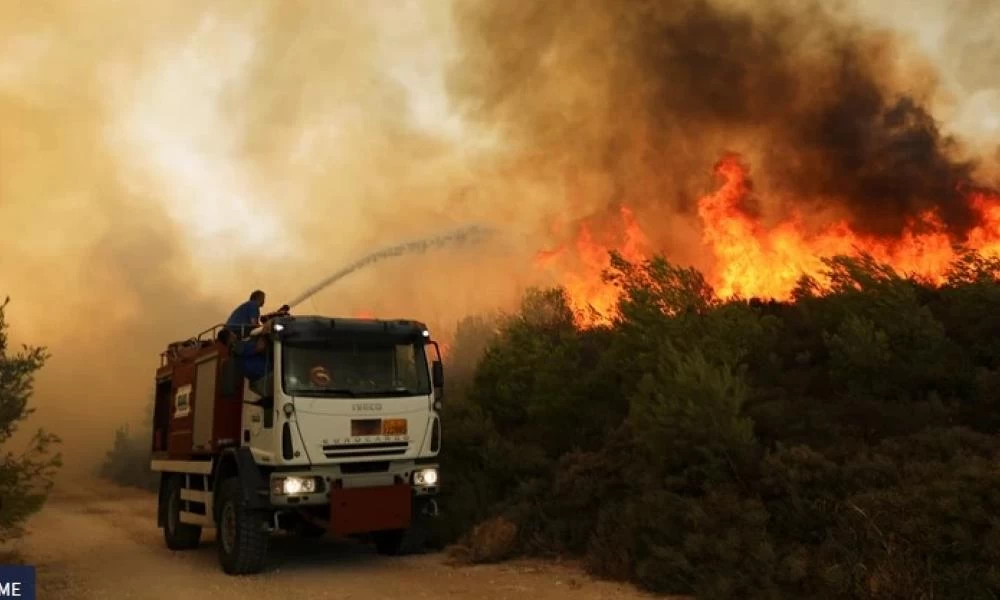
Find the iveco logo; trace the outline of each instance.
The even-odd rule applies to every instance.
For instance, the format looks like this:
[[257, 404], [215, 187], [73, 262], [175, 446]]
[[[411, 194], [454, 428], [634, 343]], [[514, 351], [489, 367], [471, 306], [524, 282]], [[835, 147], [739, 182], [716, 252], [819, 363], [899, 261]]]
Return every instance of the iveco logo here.
[[355, 411], [381, 411], [382, 407], [381, 403], [354, 403], [351, 408]]

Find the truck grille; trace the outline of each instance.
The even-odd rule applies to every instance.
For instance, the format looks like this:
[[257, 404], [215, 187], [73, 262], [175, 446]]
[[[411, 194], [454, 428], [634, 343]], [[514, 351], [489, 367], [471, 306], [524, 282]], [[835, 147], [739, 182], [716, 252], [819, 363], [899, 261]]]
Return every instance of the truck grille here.
[[346, 444], [324, 445], [323, 450], [326, 457], [331, 458], [350, 456], [386, 456], [403, 454], [408, 450], [409, 442], [403, 441], [398, 442], [386, 442], [351, 444]]

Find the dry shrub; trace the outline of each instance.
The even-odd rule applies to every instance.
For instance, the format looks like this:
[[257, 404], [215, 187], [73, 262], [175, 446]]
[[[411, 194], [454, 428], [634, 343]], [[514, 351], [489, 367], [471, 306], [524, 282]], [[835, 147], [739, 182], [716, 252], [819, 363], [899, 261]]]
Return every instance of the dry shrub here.
[[487, 520], [476, 526], [454, 546], [450, 550], [450, 555], [458, 561], [473, 564], [491, 563], [501, 561], [511, 556], [516, 548], [518, 529], [516, 524], [502, 516], [498, 516]]

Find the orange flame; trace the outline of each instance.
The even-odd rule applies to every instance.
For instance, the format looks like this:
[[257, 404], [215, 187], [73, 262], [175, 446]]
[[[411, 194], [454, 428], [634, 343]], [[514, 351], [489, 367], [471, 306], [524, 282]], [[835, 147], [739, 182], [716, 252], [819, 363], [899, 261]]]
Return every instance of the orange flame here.
[[614, 286], [604, 281], [602, 275], [610, 265], [609, 248], [618, 247], [623, 258], [633, 262], [641, 261], [648, 255], [649, 241], [636, 221], [632, 210], [624, 206], [620, 210], [620, 233], [603, 234], [600, 241], [596, 240], [591, 226], [585, 222], [580, 224], [574, 246], [575, 252], [571, 253], [566, 246], [537, 253], [535, 261], [536, 266], [551, 269], [562, 268], [561, 283], [566, 290], [570, 305], [576, 314], [578, 323], [582, 326], [594, 326], [609, 322], [618, 298], [618, 292]]
[[[1000, 256], [1000, 197], [979, 190], [968, 195], [970, 206], [978, 213], [979, 223], [962, 240], [956, 240], [935, 212], [928, 211], [911, 220], [899, 237], [891, 239], [857, 233], [843, 220], [830, 223], [818, 231], [809, 231], [800, 213], [794, 213], [773, 227], [766, 227], [743, 208], [751, 193], [748, 170], [735, 155], [723, 157], [714, 169], [723, 181], [718, 189], [698, 200], [698, 213], [703, 225], [702, 239], [716, 261], [706, 276], [719, 297], [757, 297], [787, 300], [800, 277], [807, 275], [820, 279], [824, 268], [822, 257], [865, 253], [903, 273], [941, 284], [948, 267], [957, 256], [956, 243], [989, 256]], [[578, 323], [585, 328], [610, 321], [618, 296], [617, 290], [602, 278], [602, 273], [609, 265], [609, 250], [617, 247], [625, 259], [635, 262], [648, 258], [655, 250], [627, 207], [622, 207], [620, 225], [602, 228], [599, 241], [593, 233], [596, 225], [594, 218], [580, 224], [572, 251], [566, 246], [537, 253], [535, 262], [538, 267], [560, 271], [560, 280], [578, 317]]]
[[949, 264], [955, 257], [952, 241], [944, 225], [933, 212], [926, 212], [908, 224], [901, 238], [889, 240], [854, 233], [845, 221], [834, 222], [818, 233], [807, 234], [800, 215], [795, 214], [768, 231], [740, 209], [750, 191], [747, 169], [731, 156], [720, 161], [715, 170], [724, 180], [718, 191], [701, 199], [698, 211], [704, 225], [703, 239], [716, 257], [716, 267], [710, 279], [719, 296], [763, 297], [787, 300], [798, 279], [803, 275], [819, 277], [824, 268], [820, 258], [843, 254], [867, 253], [880, 262], [892, 265], [896, 270], [940, 282]]

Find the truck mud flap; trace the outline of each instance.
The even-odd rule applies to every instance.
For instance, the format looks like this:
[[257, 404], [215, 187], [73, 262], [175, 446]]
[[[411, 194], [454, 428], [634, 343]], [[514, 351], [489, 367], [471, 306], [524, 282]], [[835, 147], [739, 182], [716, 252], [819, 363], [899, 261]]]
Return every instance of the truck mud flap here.
[[390, 486], [354, 488], [333, 488], [330, 492], [330, 531], [333, 535], [342, 536], [380, 531], [409, 529], [412, 519], [412, 497], [410, 485], [398, 484]]
[[263, 509], [269, 507], [269, 495], [268, 480], [264, 477], [250, 452], [247, 448], [239, 448], [236, 453], [240, 477], [245, 498], [252, 509]]
[[270, 507], [268, 481], [255, 462], [248, 448], [243, 447], [236, 449], [224, 451], [220, 461], [221, 469], [215, 469], [213, 490], [217, 490], [225, 479], [232, 476], [238, 476], [243, 495], [251, 509], [266, 509]]

